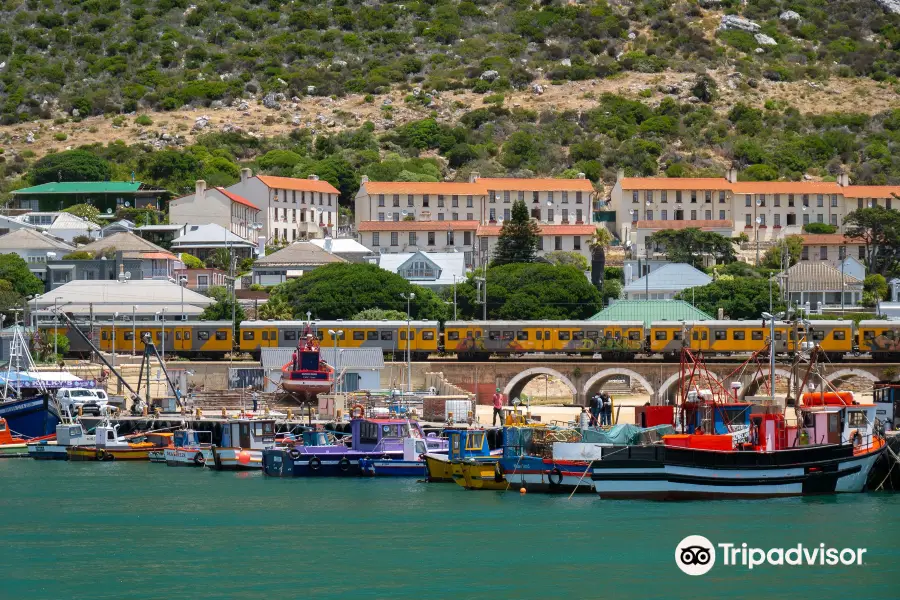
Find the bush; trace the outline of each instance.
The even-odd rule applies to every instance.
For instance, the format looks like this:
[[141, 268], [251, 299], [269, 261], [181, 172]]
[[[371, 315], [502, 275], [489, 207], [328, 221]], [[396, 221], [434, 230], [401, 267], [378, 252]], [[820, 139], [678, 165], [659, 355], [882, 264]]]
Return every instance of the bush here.
[[29, 173], [29, 178], [32, 185], [39, 185], [44, 183], [60, 181], [106, 181], [110, 179], [111, 171], [109, 163], [91, 152], [84, 150], [71, 150], [48, 155], [36, 162]]
[[187, 253], [180, 253], [180, 259], [182, 263], [184, 263], [186, 268], [191, 269], [198, 269], [205, 268], [205, 264], [202, 260], [195, 256]]
[[837, 230], [836, 226], [824, 223], [810, 223], [803, 226], [803, 230], [807, 233], [812, 234], [834, 234]]
[[141, 114], [136, 117], [134, 121], [136, 125], [143, 126], [149, 126], [153, 125], [153, 121], [151, 117], [145, 114]]
[[64, 141], [68, 139], [68, 135], [66, 133], [62, 132], [58, 132], [54, 134], [54, 139], [57, 141]]

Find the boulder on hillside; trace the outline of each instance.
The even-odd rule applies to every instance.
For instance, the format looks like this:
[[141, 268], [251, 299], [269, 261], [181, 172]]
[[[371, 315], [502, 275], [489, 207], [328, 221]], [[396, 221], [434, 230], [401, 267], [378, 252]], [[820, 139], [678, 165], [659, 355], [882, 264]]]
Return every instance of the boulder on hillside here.
[[279, 110], [281, 107], [280, 103], [276, 99], [276, 94], [270, 92], [269, 94], [265, 95], [262, 101], [264, 106], [269, 109]]
[[753, 36], [758, 43], [763, 46], [773, 46], [777, 45], [777, 41], [773, 38], [765, 34], [757, 33]]
[[887, 11], [894, 14], [900, 14], [900, 0], [877, 0], [875, 1]]
[[760, 29], [760, 25], [754, 22], [744, 18], [732, 15], [726, 15], [722, 17], [719, 28], [721, 30], [738, 30], [756, 34]]
[[487, 81], [493, 81], [499, 77], [499, 72], [495, 70], [489, 70], [481, 73], [480, 79]]
[[801, 16], [796, 12], [792, 10], [786, 10], [779, 15], [779, 19], [786, 22], [793, 21], [797, 22], [801, 21]]

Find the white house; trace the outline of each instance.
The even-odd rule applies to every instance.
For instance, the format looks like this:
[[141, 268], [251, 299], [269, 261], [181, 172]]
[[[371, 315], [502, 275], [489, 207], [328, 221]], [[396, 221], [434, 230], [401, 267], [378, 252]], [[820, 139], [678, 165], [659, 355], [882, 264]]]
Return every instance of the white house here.
[[22, 222], [39, 228], [67, 242], [72, 242], [75, 237], [86, 236], [95, 238], [99, 236], [101, 228], [97, 225], [74, 215], [64, 212], [31, 212], [18, 217]]
[[[591, 256], [589, 245], [590, 239], [596, 229], [592, 224], [541, 224], [538, 251], [538, 256], [543, 256], [550, 252], [559, 251], [575, 252], [584, 256], [590, 264]], [[481, 265], [485, 259], [489, 261], [496, 247], [502, 227], [501, 225], [482, 225], [477, 228], [478, 248], [476, 264]]]
[[372, 251], [352, 238], [336, 238], [326, 237], [308, 240], [309, 242], [330, 253], [340, 257], [350, 262], [360, 263], [365, 262], [366, 258], [373, 255]]
[[[257, 260], [252, 267], [252, 275], [253, 283], [269, 286], [279, 284], [289, 279], [300, 277], [305, 273], [323, 265], [339, 262], [347, 262], [346, 260], [319, 247], [311, 242], [300, 241], [291, 244], [271, 254]], [[351, 289], [346, 293], [352, 293]]]
[[[29, 264], [44, 264], [49, 260], [60, 258], [74, 251], [76, 247], [72, 245], [40, 231], [29, 228], [22, 228], [0, 236], [0, 254], [6, 254], [13, 253], [17, 254]], [[43, 266], [39, 269], [43, 272]]]
[[226, 229], [246, 240], [255, 240], [261, 228], [259, 224], [260, 208], [241, 195], [221, 187], [207, 188], [204, 180], [197, 180], [195, 186], [195, 193], [173, 199], [169, 203], [169, 218], [171, 223], [179, 223], [191, 225], [205, 225], [214, 224]]
[[205, 261], [219, 249], [224, 249], [238, 257], [243, 258], [250, 258], [258, 248], [258, 245], [243, 238], [217, 224], [208, 224], [206, 225], [185, 225], [178, 236], [171, 242], [171, 251], [177, 253], [185, 252]]
[[378, 255], [373, 261], [382, 269], [398, 274], [413, 283], [436, 291], [466, 280], [466, 267], [464, 254], [457, 252], [439, 252], [431, 253], [419, 251], [412, 253], [387, 253]]
[[712, 282], [712, 278], [708, 275], [688, 264], [680, 263], [671, 263], [658, 268], [640, 278], [629, 283], [623, 288], [624, 300], [671, 300], [678, 293], [690, 288], [706, 285]]

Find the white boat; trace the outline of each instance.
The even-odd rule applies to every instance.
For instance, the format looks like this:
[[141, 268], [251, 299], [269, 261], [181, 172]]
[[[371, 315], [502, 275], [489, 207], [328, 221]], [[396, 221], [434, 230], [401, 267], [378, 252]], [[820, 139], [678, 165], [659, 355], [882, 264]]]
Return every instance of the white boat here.
[[222, 427], [222, 446], [213, 446], [210, 451], [210, 459], [206, 461], [206, 465], [215, 470], [251, 470], [262, 469], [262, 450], [275, 446], [275, 421], [271, 419], [235, 419], [227, 421]]
[[73, 421], [66, 423], [62, 423], [56, 426], [56, 440], [28, 443], [28, 455], [35, 459], [42, 460], [68, 460], [67, 448], [74, 446], [93, 446], [97, 443], [95, 435], [86, 433], [84, 427], [80, 422]]
[[[169, 466], [189, 466], [202, 467], [212, 458], [211, 445], [211, 432], [202, 432], [191, 429], [184, 429], [174, 432], [174, 447], [163, 449], [164, 462]], [[203, 437], [206, 441], [200, 441]]]

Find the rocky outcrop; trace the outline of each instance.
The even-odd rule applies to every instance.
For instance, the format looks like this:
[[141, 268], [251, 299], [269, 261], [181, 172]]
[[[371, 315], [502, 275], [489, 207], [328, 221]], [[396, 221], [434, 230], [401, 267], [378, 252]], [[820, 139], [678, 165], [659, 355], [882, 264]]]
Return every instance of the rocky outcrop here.
[[760, 29], [760, 25], [754, 22], [744, 18], [732, 15], [726, 15], [722, 17], [719, 28], [721, 30], [738, 30], [756, 34]]
[[880, 5], [887, 11], [894, 14], [900, 14], [900, 0], [875, 0]]
[[758, 43], [763, 46], [773, 46], [777, 45], [777, 41], [773, 38], [765, 34], [758, 33], [753, 36]]
[[796, 12], [792, 10], [786, 10], [780, 14], [779, 19], [782, 21], [788, 22], [792, 21], [797, 22], [801, 21], [801, 16]]

